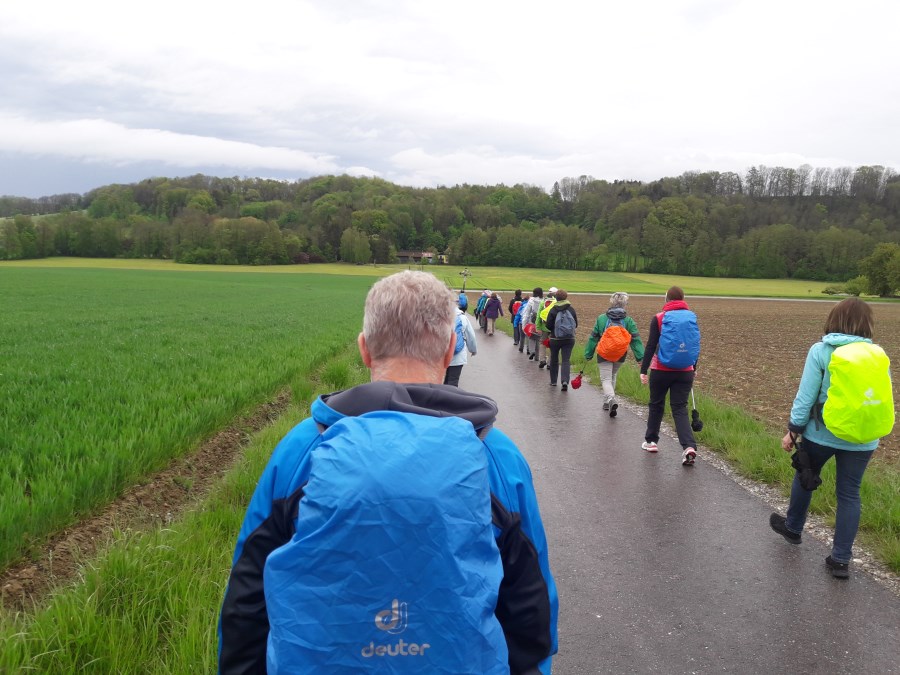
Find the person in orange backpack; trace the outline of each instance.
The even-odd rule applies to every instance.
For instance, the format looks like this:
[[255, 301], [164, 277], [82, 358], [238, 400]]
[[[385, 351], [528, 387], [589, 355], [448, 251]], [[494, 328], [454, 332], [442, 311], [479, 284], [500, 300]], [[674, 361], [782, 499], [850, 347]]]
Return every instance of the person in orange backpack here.
[[598, 317], [585, 348], [584, 358], [590, 361], [596, 354], [601, 382], [605, 398], [603, 408], [613, 418], [617, 416], [618, 403], [615, 396], [616, 378], [619, 369], [626, 359], [629, 346], [637, 362], [641, 362], [644, 356], [644, 346], [634, 320], [627, 315], [628, 294], [624, 292], [616, 292], [611, 295], [609, 302], [609, 309]]

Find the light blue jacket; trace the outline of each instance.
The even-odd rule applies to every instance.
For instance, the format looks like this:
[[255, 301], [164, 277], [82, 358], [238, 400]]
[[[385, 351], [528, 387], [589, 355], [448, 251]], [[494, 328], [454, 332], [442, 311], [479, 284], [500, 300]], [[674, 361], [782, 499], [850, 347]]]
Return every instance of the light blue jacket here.
[[846, 344], [862, 341], [872, 343], [870, 339], [839, 333], [831, 333], [824, 336], [821, 341], [813, 344], [808, 353], [801, 380], [791, 411], [789, 429], [817, 444], [843, 450], [860, 451], [870, 451], [877, 448], [879, 441], [877, 440], [862, 444], [855, 444], [837, 437], [827, 429], [822, 418], [822, 407], [827, 398], [827, 393], [830, 383], [829, 362], [835, 349]]
[[467, 364], [469, 352], [474, 356], [477, 352], [477, 345], [475, 333], [469, 320], [466, 314], [460, 310], [457, 310], [457, 317], [462, 319], [464, 331], [464, 337], [466, 345], [462, 350], [455, 354], [449, 365], [452, 366]]

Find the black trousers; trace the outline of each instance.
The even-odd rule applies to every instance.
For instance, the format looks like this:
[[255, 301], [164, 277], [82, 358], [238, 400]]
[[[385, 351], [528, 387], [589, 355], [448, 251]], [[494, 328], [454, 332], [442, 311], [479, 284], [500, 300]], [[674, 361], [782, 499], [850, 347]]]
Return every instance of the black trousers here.
[[443, 383], [458, 387], [461, 371], [464, 365], [456, 365], [454, 366], [449, 366], [446, 371]]
[[550, 354], [549, 369], [551, 383], [555, 384], [558, 378], [558, 374], [561, 374], [561, 382], [568, 385], [570, 377], [570, 359], [575, 343], [574, 339], [557, 340], [551, 337], [549, 348]]
[[688, 399], [693, 385], [694, 377], [694, 371], [673, 371], [651, 370], [649, 376], [649, 412], [645, 437], [646, 442], [658, 442], [660, 427], [665, 410], [665, 401], [668, 394], [677, 434], [683, 449], [690, 447], [696, 448], [696, 445], [687, 408]]

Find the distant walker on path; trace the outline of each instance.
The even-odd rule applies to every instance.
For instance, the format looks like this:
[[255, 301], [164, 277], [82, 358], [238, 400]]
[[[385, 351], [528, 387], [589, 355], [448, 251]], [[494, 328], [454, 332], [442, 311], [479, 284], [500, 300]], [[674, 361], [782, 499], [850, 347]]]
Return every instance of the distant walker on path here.
[[617, 416], [618, 404], [615, 394], [617, 374], [626, 357], [629, 347], [638, 363], [644, 359], [644, 346], [634, 320], [627, 316], [628, 293], [616, 292], [611, 295], [609, 302], [609, 309], [598, 317], [585, 348], [584, 357], [588, 361], [596, 355], [604, 397], [603, 409], [613, 418]]

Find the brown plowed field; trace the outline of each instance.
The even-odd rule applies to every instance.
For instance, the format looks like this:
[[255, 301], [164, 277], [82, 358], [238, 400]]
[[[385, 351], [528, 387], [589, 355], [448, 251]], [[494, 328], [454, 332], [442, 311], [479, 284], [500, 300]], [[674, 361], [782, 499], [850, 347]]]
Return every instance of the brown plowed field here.
[[[809, 347], [822, 336], [826, 317], [834, 303], [826, 302], [707, 298], [688, 298], [687, 303], [698, 314], [703, 340], [697, 388], [716, 399], [743, 407], [752, 415], [781, 431], [785, 428]], [[892, 374], [895, 402], [900, 399], [900, 304], [874, 303], [876, 340], [892, 359]], [[593, 296], [572, 294], [570, 298], [579, 316], [578, 341], [584, 345], [597, 316], [608, 308], [609, 295]], [[646, 341], [651, 317], [663, 307], [663, 297], [630, 296], [628, 312], [635, 319], [642, 336]], [[876, 456], [881, 462], [900, 463], [900, 429], [895, 425], [895, 431], [883, 441]]]

